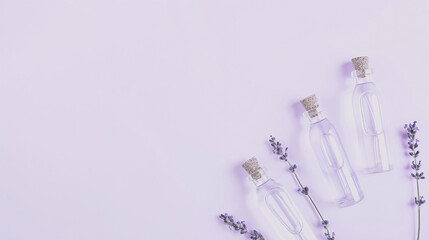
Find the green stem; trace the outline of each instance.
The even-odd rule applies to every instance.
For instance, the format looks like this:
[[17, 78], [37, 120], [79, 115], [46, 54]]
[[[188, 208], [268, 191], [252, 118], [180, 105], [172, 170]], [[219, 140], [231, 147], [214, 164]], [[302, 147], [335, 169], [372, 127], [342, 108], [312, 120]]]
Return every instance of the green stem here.
[[[419, 202], [418, 207], [418, 225], [417, 240], [419, 240], [420, 236], [420, 202]], [[417, 179], [417, 189], [418, 201], [421, 201], [420, 200], [419, 185], [419, 179]]]
[[[315, 203], [311, 197], [309, 193], [305, 196], [307, 196], [314, 208], [318, 214], [321, 220], [321, 222], [324, 222], [325, 220], [322, 215]], [[293, 174], [299, 185], [302, 190], [304, 187], [295, 171], [293, 171]], [[324, 226], [325, 231], [326, 230], [328, 238], [329, 238], [330, 240], [331, 236], [330, 232], [327, 226]], [[285, 162], [290, 166], [288, 167], [292, 167], [292, 164], [286, 159]]]
[[[417, 196], [418, 214], [418, 223], [417, 240], [421, 239], [420, 238], [420, 198], [419, 183], [419, 179], [416, 177]], [[414, 148], [413, 150], [414, 156], [413, 154], [414, 160], [414, 164], [417, 165], [417, 159], [415, 153], [416, 155], [416, 152]], [[416, 176], [419, 174], [417, 168], [415, 171]]]
[[313, 200], [309, 194], [308, 196], [309, 200], [310, 200], [314, 207], [320, 217], [323, 222], [324, 220], [324, 219], [321, 214], [319, 210]]

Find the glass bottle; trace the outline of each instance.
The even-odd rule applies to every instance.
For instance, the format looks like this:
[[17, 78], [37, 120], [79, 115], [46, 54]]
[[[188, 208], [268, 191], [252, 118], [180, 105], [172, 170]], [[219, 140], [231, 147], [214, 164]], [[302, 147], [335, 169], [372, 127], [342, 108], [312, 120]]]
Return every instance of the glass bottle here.
[[282, 230], [286, 229], [289, 237], [291, 235], [298, 240], [315, 240], [317, 239], [307, 222], [304, 219], [302, 215], [282, 185], [270, 178], [260, 166], [256, 158], [251, 158], [242, 165], [242, 166], [250, 176], [256, 187], [256, 192], [260, 203], [265, 210], [270, 215], [275, 218], [277, 222], [282, 226]]
[[364, 153], [363, 160], [360, 164], [365, 171], [371, 173], [383, 172], [391, 170], [392, 166], [389, 161], [389, 155], [386, 131], [383, 122], [379, 93], [375, 85], [371, 80], [371, 75], [372, 71], [368, 67], [368, 57], [364, 56], [351, 59], [355, 69], [352, 74], [356, 81], [356, 83], [353, 95], [353, 107], [358, 137], [361, 149]]
[[314, 152], [319, 161], [319, 164], [323, 172], [330, 187], [331, 192], [336, 202], [339, 207], [345, 207], [353, 205], [362, 200], [364, 196], [355, 173], [350, 164], [338, 134], [335, 128], [323, 114], [319, 106], [316, 95], [314, 94], [300, 101], [301, 103], [307, 111], [305, 114], [307, 116], [311, 123], [309, 131], [310, 141]]

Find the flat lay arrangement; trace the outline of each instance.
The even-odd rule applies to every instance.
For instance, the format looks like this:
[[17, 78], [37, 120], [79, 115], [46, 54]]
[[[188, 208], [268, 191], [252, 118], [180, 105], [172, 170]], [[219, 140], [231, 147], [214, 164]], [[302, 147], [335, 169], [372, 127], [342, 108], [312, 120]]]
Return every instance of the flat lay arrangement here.
[[[305, 110], [304, 114], [310, 122], [309, 133], [309, 139], [318, 163], [328, 185], [327, 191], [339, 209], [357, 204], [365, 198], [355, 171], [350, 163], [339, 134], [331, 123], [324, 115], [316, 96], [313, 94], [299, 101]], [[393, 167], [389, 159], [388, 133], [385, 127], [382, 111], [382, 102], [371, 76], [372, 71], [369, 67], [369, 60], [367, 56], [363, 56], [351, 59], [355, 70], [350, 74], [357, 80], [353, 96], [353, 107], [359, 145], [362, 152], [362, 158], [355, 165], [360, 166], [360, 170], [368, 174], [380, 173], [390, 171]], [[274, 219], [272, 226], [283, 231], [289, 239], [306, 240], [313, 240], [318, 239], [314, 233], [315, 229], [309, 225], [306, 219], [297, 207], [294, 201], [281, 184], [268, 176], [255, 157], [253, 157], [241, 165], [249, 175], [256, 188], [258, 199], [258, 204], [264, 207], [267, 213], [265, 217]], [[420, 142], [416, 136], [419, 129], [415, 121], [404, 126], [408, 140], [408, 154], [413, 158], [410, 167], [413, 171], [410, 175], [416, 180], [417, 192], [414, 201], [417, 208], [417, 240], [420, 240], [421, 205], [426, 202], [420, 192], [419, 181], [426, 178], [421, 170], [422, 162], [418, 159], [420, 152], [418, 148]], [[329, 221], [323, 217], [321, 211], [316, 204], [317, 200], [313, 199], [310, 194], [310, 187], [304, 185], [297, 173], [299, 167], [288, 160], [288, 147], [283, 148], [281, 143], [275, 137], [270, 136], [269, 140], [273, 153], [286, 163], [289, 170], [293, 175], [300, 192], [307, 197], [311, 206], [320, 218], [320, 225], [325, 231], [324, 235], [327, 240], [341, 239], [341, 236], [337, 236], [328, 229]], [[248, 233], [244, 221], [234, 223], [233, 218], [227, 214], [221, 214], [220, 218], [227, 224], [235, 230], [241, 230], [242, 234]], [[250, 239], [265, 239], [260, 235], [251, 235]]]
[[429, 240], [429, 182], [426, 170], [429, 146], [429, 0], [361, 0], [357, 2], [339, 0], [325, 1], [197, 0], [0, 0], [0, 240], [165, 240], [169, 239], [240, 240]]

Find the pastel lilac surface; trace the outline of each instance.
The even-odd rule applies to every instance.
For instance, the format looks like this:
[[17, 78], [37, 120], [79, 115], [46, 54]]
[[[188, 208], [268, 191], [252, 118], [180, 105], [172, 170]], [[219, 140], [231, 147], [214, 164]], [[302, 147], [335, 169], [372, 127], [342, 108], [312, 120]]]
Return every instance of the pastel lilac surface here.
[[[270, 171], [270, 175], [284, 185], [302, 212], [316, 229], [320, 227], [320, 221], [299, 192], [287, 166], [280, 163], [268, 150], [267, 136], [272, 134], [289, 147], [288, 155], [299, 166], [296, 170], [305, 181], [336, 234], [336, 239], [415, 239], [415, 183], [410, 175], [410, 157], [403, 151], [407, 147], [402, 124], [416, 119], [422, 129], [428, 129], [429, 54], [429, 6], [426, 0], [368, 1], [351, 2], [337, 0], [325, 1], [184, 0], [180, 1], [155, 0], [87, 0], [83, 1], [2, 0], [0, 7], [0, 240], [50, 240], [221, 239], [235, 240], [243, 236], [227, 229], [217, 216], [225, 211], [246, 221], [263, 234], [265, 239], [278, 239], [252, 200], [254, 188], [240, 164], [255, 155]], [[350, 76], [353, 66], [349, 59], [356, 56], [369, 56], [374, 79], [383, 96], [394, 169], [387, 173], [371, 175], [357, 173], [366, 199], [352, 207], [339, 209], [329, 202], [318, 164], [309, 144], [307, 133], [308, 121], [302, 118], [301, 97], [315, 93], [340, 134], [352, 165], [359, 159], [352, 109], [353, 80]], [[423, 216], [421, 239], [429, 239], [429, 221]], [[419, 137], [423, 143], [429, 142], [429, 131], [421, 130]], [[422, 145], [420, 159], [427, 159], [428, 145]], [[422, 181], [422, 195], [428, 196], [428, 182]], [[426, 202], [422, 207], [423, 214], [428, 213]]]

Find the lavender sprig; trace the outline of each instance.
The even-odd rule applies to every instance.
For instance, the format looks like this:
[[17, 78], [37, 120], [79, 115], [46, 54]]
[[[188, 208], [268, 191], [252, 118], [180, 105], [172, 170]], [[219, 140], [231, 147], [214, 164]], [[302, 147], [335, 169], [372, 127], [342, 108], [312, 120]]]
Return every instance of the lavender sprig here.
[[335, 238], [335, 233], [333, 232], [331, 233], [328, 228], [328, 224], [329, 224], [328, 220], [324, 219], [322, 215], [309, 193], [309, 189], [308, 187], [303, 185], [300, 180], [296, 172], [297, 166], [296, 164], [293, 164], [287, 159], [288, 155], [287, 153], [288, 147], [286, 147], [283, 152], [282, 144], [278, 141], [277, 141], [275, 137], [271, 136], [270, 137], [269, 141], [272, 147], [273, 151], [273, 153], [279, 156], [279, 159], [287, 163], [289, 167], [289, 171], [293, 174], [300, 188], [300, 192], [306, 196], [310, 201], [320, 218], [322, 226], [327, 231], [324, 234], [327, 240], [334, 240]]
[[416, 180], [417, 192], [417, 197], [414, 198], [416, 204], [418, 208], [418, 223], [417, 240], [419, 240], [420, 234], [420, 209], [421, 205], [425, 203], [424, 197], [420, 195], [419, 182], [421, 179], [425, 179], [424, 172], [419, 172], [421, 167], [421, 160], [417, 161], [417, 157], [419, 156], [420, 152], [417, 148], [419, 147], [419, 143], [420, 141], [416, 138], [416, 134], [419, 129], [416, 125], [418, 123], [415, 121], [409, 124], [405, 124], [404, 128], [405, 128], [407, 132], [408, 142], [407, 142], [409, 150], [409, 155], [414, 158], [411, 164], [411, 169], [415, 170], [410, 174]]
[[258, 231], [254, 230], [248, 231], [247, 227], [244, 221], [235, 221], [232, 215], [228, 215], [226, 212], [225, 214], [221, 214], [219, 217], [224, 221], [224, 223], [228, 225], [230, 229], [235, 230], [240, 232], [240, 234], [247, 234], [251, 240], [264, 240], [264, 238]]

